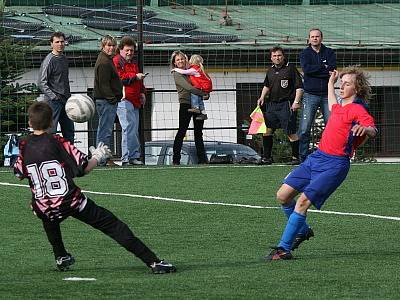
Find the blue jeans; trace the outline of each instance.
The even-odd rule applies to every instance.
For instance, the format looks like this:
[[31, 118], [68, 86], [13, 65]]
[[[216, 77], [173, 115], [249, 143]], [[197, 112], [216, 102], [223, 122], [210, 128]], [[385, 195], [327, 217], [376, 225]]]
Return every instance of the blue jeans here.
[[96, 141], [96, 146], [100, 142], [102, 142], [109, 147], [111, 147], [111, 137], [116, 116], [117, 108], [117, 104], [110, 104], [107, 100], [103, 99], [96, 99], [96, 109], [99, 117]]
[[191, 107], [194, 108], [199, 108], [201, 112], [202, 111], [205, 109], [203, 98], [202, 96], [194, 95], [196, 94], [191, 94]]
[[120, 123], [122, 130], [122, 146], [121, 144], [122, 151], [121, 162], [129, 162], [130, 159], [140, 158], [140, 142], [138, 128], [139, 130], [139, 108], [134, 107], [132, 103], [124, 99], [118, 104], [117, 113]]
[[58, 122], [60, 125], [62, 134], [64, 138], [72, 143], [74, 143], [74, 123], [71, 119], [70, 120], [66, 114], [65, 109], [65, 102], [57, 100], [48, 100], [50, 101], [46, 101], [52, 109], [53, 113], [53, 125], [51, 129], [51, 133], [56, 133]]
[[305, 160], [309, 153], [309, 146], [311, 138], [310, 131], [311, 133], [311, 128], [315, 120], [316, 113], [319, 107], [321, 109], [324, 120], [326, 126], [330, 113], [328, 103], [328, 99], [327, 95], [322, 95], [322, 96], [304, 93], [303, 97], [302, 106], [302, 110], [299, 128], [298, 132], [299, 140], [299, 152], [300, 160], [303, 161]]

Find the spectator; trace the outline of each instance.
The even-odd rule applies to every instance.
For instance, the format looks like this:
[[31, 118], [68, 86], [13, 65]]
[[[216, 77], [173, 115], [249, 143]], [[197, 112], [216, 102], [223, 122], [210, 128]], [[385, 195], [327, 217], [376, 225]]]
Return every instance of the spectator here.
[[261, 161], [264, 164], [272, 164], [273, 160], [272, 155], [273, 139], [273, 135], [276, 129], [282, 128], [288, 136], [292, 150], [292, 157], [291, 164], [299, 164], [299, 146], [298, 137], [296, 133], [297, 129], [297, 111], [300, 106], [300, 102], [303, 92], [302, 88], [303, 86], [301, 77], [295, 66], [288, 63], [285, 58], [284, 50], [280, 47], [273, 47], [270, 51], [270, 58], [273, 64], [267, 71], [261, 95], [257, 102], [259, 106], [263, 106], [266, 95], [269, 95], [268, 101], [265, 104], [265, 116], [267, 131], [263, 137], [263, 157]]
[[[198, 114], [188, 111], [191, 107], [191, 94], [195, 94], [200, 96], [204, 96], [207, 94], [202, 91], [193, 87], [190, 82], [187, 76], [174, 71], [172, 71], [178, 95], [178, 99], [180, 104], [179, 109], [179, 126], [178, 131], [175, 137], [173, 149], [173, 165], [180, 165], [182, 144], [191, 120], [193, 117], [194, 131], [194, 136], [199, 165], [208, 163], [204, 147], [203, 136], [203, 132], [204, 120], [195, 119]], [[187, 69], [188, 61], [187, 57], [182, 51], [174, 51], [171, 56], [170, 65], [171, 69], [178, 68], [183, 70]]]
[[[352, 67], [343, 71], [340, 75], [341, 81], [340, 88], [340, 99], [336, 98], [334, 85], [340, 74], [336, 70], [332, 70], [328, 84], [328, 95], [329, 99], [328, 108], [331, 112], [330, 120], [326, 126], [317, 150], [308, 156], [306, 161], [286, 176], [277, 194], [277, 199], [282, 204], [282, 209], [288, 220], [280, 241], [270, 254], [265, 257], [266, 260], [285, 260], [293, 258], [291, 251], [296, 249], [303, 242], [314, 236], [314, 232], [306, 221], [308, 209], [313, 205], [318, 209], [322, 207], [329, 197], [341, 184], [345, 179], [349, 171], [351, 158], [355, 150], [369, 138], [374, 138], [377, 132], [373, 118], [366, 109], [366, 102], [370, 96], [371, 88], [367, 77], [362, 70]], [[300, 194], [296, 202], [295, 197]]]
[[52, 113], [51, 109], [46, 103], [36, 102], [28, 109], [29, 124], [33, 129], [33, 133], [20, 143], [20, 153], [14, 168], [16, 176], [20, 179], [29, 179], [32, 195], [32, 202], [31, 206], [34, 212], [41, 220], [54, 254], [57, 268], [61, 271], [66, 271], [75, 261], [74, 257], [67, 252], [64, 245], [60, 226], [61, 222], [69, 217], [73, 217], [85, 223], [102, 232], [114, 240], [145, 263], [156, 274], [175, 272], [176, 268], [172, 265], [159, 259], [154, 252], [147, 247], [140, 239], [135, 236], [129, 227], [108, 210], [98, 205], [82, 193], [80, 188], [74, 184], [73, 178], [83, 176], [88, 173], [100, 162], [105, 160], [112, 154], [106, 145], [99, 144], [97, 148], [91, 150], [93, 156], [89, 160], [87, 155], [82, 153], [70, 143], [59, 136], [47, 133], [47, 129], [51, 126]]
[[143, 81], [146, 75], [140, 72], [137, 64], [134, 60], [134, 55], [136, 48], [136, 42], [131, 36], [124, 36], [119, 43], [119, 53], [113, 59], [113, 61], [123, 85], [123, 96], [122, 101], [118, 103], [117, 113], [122, 130], [122, 158], [121, 156], [122, 165], [142, 165], [143, 163], [140, 159], [141, 152], [140, 151], [139, 124], [139, 110], [145, 103], [145, 89]]
[[44, 100], [49, 104], [53, 111], [51, 132], [56, 133], [58, 124], [60, 124], [61, 131], [64, 138], [74, 144], [74, 122], [69, 119], [65, 111], [65, 106], [66, 102], [71, 95], [70, 90], [69, 77], [68, 60], [64, 53], [66, 39], [64, 32], [54, 32], [50, 38], [50, 43], [52, 50], [44, 59], [41, 65], [39, 73], [38, 86], [44, 95]]
[[[103, 143], [109, 147], [111, 147], [111, 137], [116, 116], [118, 103], [122, 98], [122, 84], [112, 60], [115, 51], [116, 41], [111, 35], [105, 35], [101, 41], [101, 50], [99, 54], [95, 65], [94, 88], [94, 96], [96, 103], [96, 109], [99, 116], [97, 133], [96, 144]], [[116, 165], [110, 160], [102, 165]]]
[[[195, 88], [199, 89], [208, 94], [212, 91], [212, 81], [209, 75], [205, 72], [203, 64], [203, 58], [199, 55], [195, 54], [190, 57], [189, 62], [190, 65], [189, 69], [183, 70], [179, 68], [175, 68], [171, 70], [188, 76], [191, 83]], [[196, 117], [197, 120], [206, 120], [208, 119], [205, 109], [204, 100], [202, 96], [191, 94], [191, 108], [187, 111], [201, 114]], [[209, 95], [206, 95], [207, 99], [209, 98]]]
[[311, 29], [309, 32], [309, 46], [300, 53], [300, 61], [304, 76], [304, 93], [302, 105], [302, 114], [298, 133], [300, 141], [299, 146], [300, 158], [303, 162], [309, 153], [309, 146], [311, 138], [310, 134], [311, 128], [314, 122], [317, 109], [321, 108], [326, 127], [330, 113], [328, 107], [328, 83], [330, 72], [336, 69], [336, 57], [334, 51], [322, 44], [323, 34], [320, 29]]

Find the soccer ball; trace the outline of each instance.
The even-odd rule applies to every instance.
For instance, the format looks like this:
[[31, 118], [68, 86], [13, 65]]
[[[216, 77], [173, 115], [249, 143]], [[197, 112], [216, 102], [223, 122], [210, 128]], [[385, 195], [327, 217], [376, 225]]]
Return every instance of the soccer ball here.
[[79, 123], [87, 122], [89, 120], [94, 116], [95, 110], [95, 105], [92, 99], [88, 96], [84, 94], [75, 94], [70, 97], [67, 101], [65, 106], [65, 110], [68, 117], [73, 121]]

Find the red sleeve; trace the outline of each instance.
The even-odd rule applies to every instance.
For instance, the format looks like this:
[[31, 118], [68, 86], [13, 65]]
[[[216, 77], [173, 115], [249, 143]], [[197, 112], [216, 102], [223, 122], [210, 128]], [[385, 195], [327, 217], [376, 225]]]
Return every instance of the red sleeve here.
[[374, 119], [362, 105], [356, 104], [355, 103], [355, 108], [350, 111], [354, 114], [353, 119], [359, 124], [365, 127], [375, 127], [375, 123]]

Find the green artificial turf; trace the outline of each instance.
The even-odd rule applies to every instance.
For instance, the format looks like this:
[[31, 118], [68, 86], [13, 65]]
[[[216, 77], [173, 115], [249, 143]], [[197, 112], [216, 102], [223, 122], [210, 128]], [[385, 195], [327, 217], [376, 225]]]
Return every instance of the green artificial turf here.
[[[169, 168], [108, 168], [96, 169], [89, 175], [75, 180], [83, 190], [110, 194], [105, 195], [86, 193], [92, 200], [112, 211], [132, 228], [136, 235], [161, 257], [175, 264], [179, 270], [176, 274], [155, 275], [140, 261], [101, 233], [72, 218], [65, 221], [62, 226], [65, 245], [77, 260], [70, 272], [55, 272], [53, 256], [40, 222], [29, 210], [30, 191], [28, 187], [8, 186], [3, 183], [27, 185], [27, 181], [18, 182], [7, 169], [0, 169], [1, 210], [0, 299], [398, 299], [400, 292], [400, 251], [399, 247], [400, 233], [399, 207], [400, 189], [400, 164], [353, 165], [349, 176], [323, 207], [324, 211], [355, 213], [398, 217], [394, 220], [354, 215], [323, 214], [313, 211], [308, 213], [308, 221], [315, 231], [315, 238], [305, 242], [293, 253], [296, 259], [291, 261], [264, 262], [262, 257], [278, 242], [286, 221], [275, 199], [275, 193], [282, 180], [291, 168], [282, 166]], [[97, 281], [64, 281], [65, 277], [95, 278]], [[205, 206], [204, 202], [219, 204]], [[229, 204], [247, 205], [242, 207]]]

